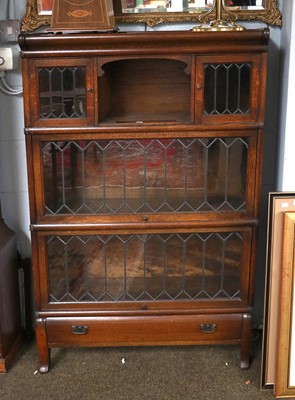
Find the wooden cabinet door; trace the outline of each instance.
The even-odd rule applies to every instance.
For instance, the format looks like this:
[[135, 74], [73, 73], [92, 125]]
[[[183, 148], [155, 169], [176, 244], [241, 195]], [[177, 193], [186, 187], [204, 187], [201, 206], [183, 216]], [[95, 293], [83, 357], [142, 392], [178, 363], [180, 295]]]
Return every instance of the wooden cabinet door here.
[[90, 303], [94, 304], [97, 310], [128, 309], [141, 310], [144, 303], [147, 310], [166, 309], [178, 309], [204, 307], [208, 308], [225, 307], [241, 307], [247, 304], [249, 293], [249, 276], [251, 268], [251, 248], [254, 235], [251, 227], [236, 227], [202, 229], [195, 227], [194, 231], [180, 232], [174, 231], [156, 232], [147, 225], [146, 232], [127, 231], [123, 228], [102, 230], [97, 227], [91, 231], [74, 229], [69, 233], [61, 229], [53, 231], [39, 231], [37, 234], [41, 299], [43, 307], [57, 308], [70, 303], [72, 308], [78, 308]]
[[226, 55], [214, 56], [201, 56], [196, 58], [196, 101], [195, 105], [196, 109], [196, 123], [208, 124], [226, 122], [254, 122], [258, 120], [260, 107], [263, 107], [263, 102], [261, 98], [263, 91], [261, 91], [261, 78], [260, 59], [260, 55], [239, 54], [235, 55], [231, 55], [230, 60]]
[[208, 137], [208, 133], [200, 132], [194, 137], [171, 138], [149, 137], [128, 139], [122, 134], [121, 139], [107, 139], [100, 135], [63, 136], [57, 135], [33, 135], [35, 195], [37, 219], [49, 222], [54, 218], [70, 218], [72, 222], [91, 217], [102, 222], [124, 223], [141, 222], [146, 215], [150, 222], [185, 221], [228, 218], [228, 224], [234, 219], [255, 218], [256, 209], [255, 200], [256, 187], [259, 182], [259, 174], [260, 166], [257, 157], [257, 147], [262, 137], [254, 130], [248, 131], [224, 131], [214, 132], [215, 136]]
[[27, 126], [57, 127], [68, 126], [89, 126], [94, 125], [97, 92], [96, 87], [96, 78], [93, 70], [94, 64], [92, 59], [59, 59], [55, 60], [37, 59], [29, 62], [28, 70], [30, 86], [28, 95], [30, 108], [26, 112]]

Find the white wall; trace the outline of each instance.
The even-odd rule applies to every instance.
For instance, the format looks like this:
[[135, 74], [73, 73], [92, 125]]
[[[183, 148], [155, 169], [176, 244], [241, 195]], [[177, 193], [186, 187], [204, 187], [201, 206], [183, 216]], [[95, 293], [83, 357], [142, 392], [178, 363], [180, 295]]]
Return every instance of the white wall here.
[[[26, 171], [25, 150], [25, 145], [23, 129], [23, 103], [22, 96], [10, 96], [0, 91], [0, 197], [1, 201], [2, 215], [8, 226], [17, 233], [18, 248], [23, 257], [30, 256], [30, 246], [29, 217], [28, 208], [28, 195]], [[26, 0], [0, 0], [0, 20], [13, 19], [21, 20], [24, 15]], [[8, 72], [6, 76], [8, 83], [15, 88], [21, 88], [22, 83], [21, 78], [21, 68], [16, 71]], [[0, 45], [5, 47], [8, 45], [0, 43]]]
[[[28, 199], [25, 150], [25, 143], [23, 117], [23, 101], [22, 96], [10, 96], [1, 92], [0, 95], [0, 183], [0, 190], [2, 215], [8, 226], [17, 233], [18, 248], [23, 257], [28, 257], [30, 254], [30, 241], [29, 222]], [[19, 71], [15, 73], [8, 74], [7, 79], [11, 86], [16, 87], [21, 86], [21, 75]]]
[[24, 14], [25, 10], [26, 0], [0, 0], [0, 20], [13, 19], [21, 19]]

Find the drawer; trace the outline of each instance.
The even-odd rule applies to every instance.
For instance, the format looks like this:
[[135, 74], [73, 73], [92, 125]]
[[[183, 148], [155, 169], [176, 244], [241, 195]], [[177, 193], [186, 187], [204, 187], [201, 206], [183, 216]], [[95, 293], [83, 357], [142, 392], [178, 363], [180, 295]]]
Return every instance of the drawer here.
[[98, 346], [159, 345], [199, 344], [228, 343], [237, 343], [240, 341], [242, 332], [242, 314], [215, 314], [210, 315], [191, 315], [135, 316], [93, 317], [77, 318], [51, 317], [46, 319], [47, 340], [50, 347], [81, 346]]

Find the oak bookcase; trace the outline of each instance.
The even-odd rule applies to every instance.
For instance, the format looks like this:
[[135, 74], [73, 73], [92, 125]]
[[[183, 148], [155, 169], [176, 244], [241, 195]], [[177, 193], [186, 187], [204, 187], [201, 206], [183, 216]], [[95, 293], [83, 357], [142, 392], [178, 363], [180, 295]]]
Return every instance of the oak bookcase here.
[[240, 344], [241, 368], [249, 368], [249, 359], [261, 178], [267, 53], [269, 32], [265, 29], [239, 32], [196, 32], [183, 31], [84, 33], [35, 33], [20, 35], [24, 91], [25, 126], [30, 203], [36, 318], [36, 334], [40, 360], [40, 372], [47, 372], [50, 365], [50, 349], [54, 347], [88, 346]]

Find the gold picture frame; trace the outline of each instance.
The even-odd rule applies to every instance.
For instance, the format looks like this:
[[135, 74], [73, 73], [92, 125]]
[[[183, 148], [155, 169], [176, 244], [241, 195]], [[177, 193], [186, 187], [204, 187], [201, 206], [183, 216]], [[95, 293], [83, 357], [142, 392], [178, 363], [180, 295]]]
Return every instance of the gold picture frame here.
[[283, 244], [282, 253], [282, 265], [280, 277], [280, 290], [279, 313], [278, 336], [277, 340], [276, 363], [275, 394], [276, 398], [295, 398], [295, 294], [294, 296], [295, 281], [295, 212], [285, 212], [284, 217]]
[[267, 232], [266, 255], [265, 290], [263, 328], [262, 353], [261, 386], [265, 389], [270, 389], [274, 387], [276, 370], [276, 354], [279, 310], [278, 310], [280, 286], [279, 288], [281, 269], [282, 245], [282, 240], [284, 217], [284, 212], [295, 212], [295, 192], [270, 192], [268, 202], [268, 215]]
[[[116, 24], [125, 23], [144, 23], [150, 26], [155, 26], [162, 23], [177, 23], [188, 22], [197, 23], [202, 13], [178, 12], [156, 12], [125, 14], [122, 11], [121, 0], [113, 0], [115, 19]], [[49, 26], [51, 22], [51, 12], [50, 7], [42, 7], [43, 2], [53, 1], [51, 0], [27, 0], [26, 11], [21, 24], [21, 30], [24, 32], [29, 31], [33, 31], [42, 26]], [[282, 16], [277, 5], [277, 0], [263, 0], [264, 10], [251, 10], [237, 9], [230, 12], [239, 20], [249, 20], [247, 21], [259, 20], [272, 25], [281, 26], [282, 22]], [[209, 14], [208, 14], [208, 18], [215, 17]]]

